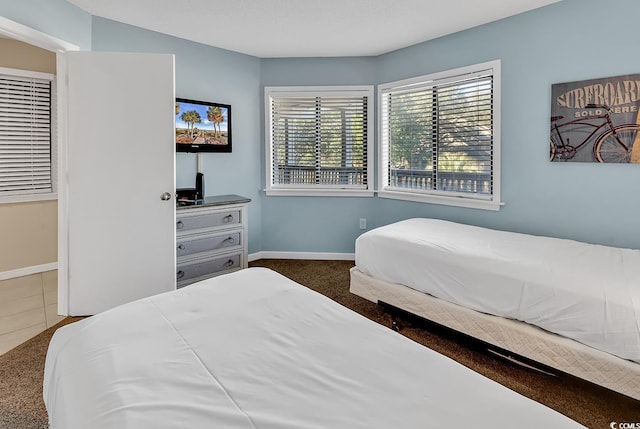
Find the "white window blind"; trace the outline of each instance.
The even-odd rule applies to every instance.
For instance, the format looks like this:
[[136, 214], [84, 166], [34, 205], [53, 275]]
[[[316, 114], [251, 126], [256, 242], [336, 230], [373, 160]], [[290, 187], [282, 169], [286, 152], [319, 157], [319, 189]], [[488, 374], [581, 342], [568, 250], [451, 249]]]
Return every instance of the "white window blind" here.
[[422, 78], [383, 86], [380, 91], [381, 117], [382, 178], [381, 190], [386, 191], [467, 199], [494, 200], [499, 167], [497, 154], [496, 116], [494, 67], [457, 74], [453, 73], [441, 75], [434, 79]]
[[338, 191], [343, 190], [367, 190], [369, 178], [369, 108], [372, 88], [363, 91], [343, 90], [319, 90], [297, 91], [273, 90], [268, 93], [268, 123], [270, 141], [269, 190], [285, 190], [318, 189]]
[[53, 76], [42, 73], [23, 72], [19, 70], [1, 69], [0, 74], [0, 196], [22, 195], [53, 192], [52, 173], [52, 107], [52, 82]]

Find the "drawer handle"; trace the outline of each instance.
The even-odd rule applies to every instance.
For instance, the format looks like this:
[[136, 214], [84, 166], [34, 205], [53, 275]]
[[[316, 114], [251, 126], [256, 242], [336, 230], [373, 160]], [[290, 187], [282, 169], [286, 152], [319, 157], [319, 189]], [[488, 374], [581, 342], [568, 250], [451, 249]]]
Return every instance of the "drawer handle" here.
[[224, 267], [232, 267], [234, 264], [234, 260], [230, 259], [224, 264]]
[[176, 247], [180, 250], [184, 250], [186, 247], [184, 244], [180, 244]]
[[177, 280], [180, 280], [183, 276], [184, 278], [185, 272], [183, 270], [179, 270], [178, 272], [177, 270]]
[[230, 244], [234, 244], [235, 243], [235, 239], [231, 236], [230, 236], [223, 241]]
[[177, 229], [182, 229], [184, 225], [182, 221], [180, 220], [178, 221], [177, 221], [176, 225]]
[[223, 218], [223, 222], [225, 223], [229, 223], [233, 221], [233, 215], [229, 214], [231, 215], [228, 215]]

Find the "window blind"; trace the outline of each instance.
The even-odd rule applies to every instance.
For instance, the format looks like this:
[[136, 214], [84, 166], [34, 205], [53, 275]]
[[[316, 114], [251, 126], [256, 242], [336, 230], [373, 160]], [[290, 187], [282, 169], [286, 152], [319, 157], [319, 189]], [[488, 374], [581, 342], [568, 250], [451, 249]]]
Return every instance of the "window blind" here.
[[271, 119], [271, 185], [275, 188], [315, 187], [330, 188], [346, 188], [365, 189], [367, 185], [367, 111], [368, 97], [360, 95], [341, 95], [274, 95], [270, 96]]
[[51, 79], [26, 76], [17, 76], [0, 73], [0, 196], [52, 192], [51, 131], [52, 90]]
[[403, 189], [419, 192], [439, 193], [469, 197], [485, 198], [492, 196], [493, 182], [493, 77], [490, 69], [462, 76], [454, 76], [436, 81], [418, 82], [404, 86], [386, 88], [381, 93], [382, 122], [381, 126], [386, 158], [386, 186], [390, 188]]

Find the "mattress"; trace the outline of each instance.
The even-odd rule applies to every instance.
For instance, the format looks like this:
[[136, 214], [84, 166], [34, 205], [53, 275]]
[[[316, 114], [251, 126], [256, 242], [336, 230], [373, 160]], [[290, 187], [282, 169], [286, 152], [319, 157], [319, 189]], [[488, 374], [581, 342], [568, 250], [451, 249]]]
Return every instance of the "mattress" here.
[[361, 272], [387, 282], [401, 284], [444, 300], [481, 312], [525, 322], [627, 360], [640, 362], [640, 251], [595, 245], [568, 240], [499, 231], [441, 220], [417, 218], [399, 222], [367, 232], [356, 239], [356, 265]]
[[56, 330], [46, 357], [43, 394], [52, 429], [100, 428], [258, 428], [262, 429], [363, 428], [369, 429], [445, 427], [455, 422], [456, 426], [477, 427], [561, 428], [580, 427], [576, 422], [378, 324], [268, 269], [253, 268], [210, 279], [181, 289], [130, 303]]
[[366, 275], [353, 266], [351, 270], [350, 292], [374, 302], [383, 302], [402, 309], [473, 337], [512, 353], [516, 354], [631, 397], [640, 400], [640, 365], [629, 360], [625, 360], [562, 336], [556, 335], [527, 323], [479, 312], [432, 296], [399, 284], [389, 283]]

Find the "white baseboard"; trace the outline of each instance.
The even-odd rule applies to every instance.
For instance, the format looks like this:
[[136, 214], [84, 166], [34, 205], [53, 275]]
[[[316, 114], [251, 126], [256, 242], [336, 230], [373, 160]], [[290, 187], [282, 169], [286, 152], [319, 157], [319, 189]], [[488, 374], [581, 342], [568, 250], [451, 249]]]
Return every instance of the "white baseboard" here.
[[250, 262], [260, 259], [293, 259], [316, 260], [355, 260], [355, 253], [333, 253], [311, 252], [292, 252], [270, 251], [261, 251], [247, 255]]
[[0, 272], [0, 281], [31, 275], [54, 270], [58, 269], [58, 263], [56, 262], [51, 263], [33, 266], [21, 268], [18, 269]]
[[[355, 254], [351, 253], [333, 253], [311, 252], [290, 252], [268, 251], [261, 251], [247, 255], [249, 262], [261, 259], [290, 259], [313, 260], [355, 260]], [[51, 263], [27, 267], [1, 272], [0, 273], [0, 281], [41, 273], [58, 269], [58, 262]]]

